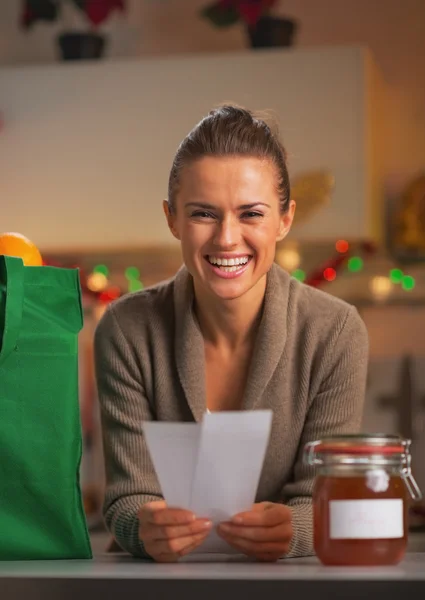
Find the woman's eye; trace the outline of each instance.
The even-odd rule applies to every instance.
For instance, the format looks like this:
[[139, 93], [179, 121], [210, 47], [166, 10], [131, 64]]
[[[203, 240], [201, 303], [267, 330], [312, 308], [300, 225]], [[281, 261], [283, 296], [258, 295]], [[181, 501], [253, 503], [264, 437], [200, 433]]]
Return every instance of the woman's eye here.
[[263, 214], [255, 211], [247, 211], [242, 214], [242, 217], [250, 219], [263, 217]]
[[205, 219], [206, 218], [214, 218], [214, 215], [205, 211], [196, 211], [192, 213], [191, 217], [201, 218]]

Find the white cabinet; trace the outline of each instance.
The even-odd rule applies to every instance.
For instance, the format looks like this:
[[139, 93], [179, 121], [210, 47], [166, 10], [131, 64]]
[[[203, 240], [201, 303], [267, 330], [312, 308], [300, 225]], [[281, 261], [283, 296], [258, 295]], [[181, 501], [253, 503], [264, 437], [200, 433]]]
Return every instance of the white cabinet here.
[[192, 126], [212, 107], [221, 102], [232, 101], [254, 109], [272, 109], [279, 118], [283, 140], [288, 150], [291, 178], [311, 170], [328, 170], [334, 175], [336, 185], [332, 202], [309, 221], [294, 228], [292, 237], [305, 241], [368, 238], [380, 238], [382, 185], [377, 157], [380, 143], [385, 141], [380, 125], [383, 108], [379, 96], [379, 77], [367, 50], [355, 46], [233, 53], [169, 58], [10, 68], [0, 68], [0, 96], [4, 127], [0, 135], [0, 229], [20, 232], [32, 238], [43, 250], [164, 245], [173, 242], [162, 213], [161, 201], [166, 196], [168, 173], [177, 145]]

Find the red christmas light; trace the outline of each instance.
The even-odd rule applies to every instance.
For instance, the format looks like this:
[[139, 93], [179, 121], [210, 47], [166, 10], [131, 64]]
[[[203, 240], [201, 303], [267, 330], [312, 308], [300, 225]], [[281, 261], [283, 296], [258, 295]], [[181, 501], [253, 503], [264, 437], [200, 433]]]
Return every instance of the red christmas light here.
[[113, 286], [113, 287], [107, 289], [99, 294], [99, 298], [100, 302], [104, 303], [108, 303], [118, 298], [121, 294], [121, 290], [117, 286]]
[[338, 240], [335, 245], [337, 252], [342, 253], [346, 253], [348, 250], [349, 249], [349, 245], [347, 241], [345, 240]]
[[323, 275], [326, 281], [330, 282], [334, 280], [336, 277], [336, 270], [333, 268], [329, 267], [324, 270]]

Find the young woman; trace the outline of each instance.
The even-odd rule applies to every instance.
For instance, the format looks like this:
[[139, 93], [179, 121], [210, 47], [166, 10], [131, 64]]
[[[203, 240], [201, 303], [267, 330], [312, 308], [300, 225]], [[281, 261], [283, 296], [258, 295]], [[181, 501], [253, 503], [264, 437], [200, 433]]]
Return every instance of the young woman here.
[[96, 371], [103, 426], [107, 484], [104, 510], [106, 523], [120, 547], [133, 555], [172, 562], [199, 546], [212, 527], [208, 520], [181, 507], [166, 507], [142, 433], [143, 420], [200, 421], [206, 411], [273, 409], [274, 416], [271, 435], [254, 507], [218, 527], [218, 533], [233, 547], [246, 555], [269, 561], [312, 553], [312, 470], [302, 464], [303, 444], [327, 435], [357, 431], [360, 425], [365, 391], [368, 341], [364, 324], [354, 308], [340, 300], [296, 281], [274, 263], [276, 242], [288, 235], [294, 216], [295, 204], [291, 199], [285, 152], [274, 130], [246, 109], [227, 105], [210, 112], [180, 144], [170, 171], [168, 197], [163, 206], [171, 233], [181, 242], [184, 265], [172, 280], [117, 300], [110, 306], [98, 326], [95, 338]]

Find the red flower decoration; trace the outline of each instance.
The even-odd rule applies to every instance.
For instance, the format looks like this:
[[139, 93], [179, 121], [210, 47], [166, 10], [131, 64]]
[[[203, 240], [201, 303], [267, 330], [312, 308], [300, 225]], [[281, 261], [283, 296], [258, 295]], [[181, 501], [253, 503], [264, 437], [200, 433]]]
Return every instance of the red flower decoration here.
[[84, 10], [89, 20], [94, 26], [98, 26], [108, 19], [109, 15], [116, 10], [123, 12], [126, 11], [125, 0], [86, 0]]
[[20, 19], [20, 26], [26, 29], [30, 27], [33, 23], [35, 19], [35, 17], [28, 5], [24, 5], [24, 6]]
[[221, 0], [221, 6], [224, 8], [235, 8], [238, 12], [245, 23], [250, 27], [254, 27], [263, 13], [269, 9], [275, 4], [277, 0]]

